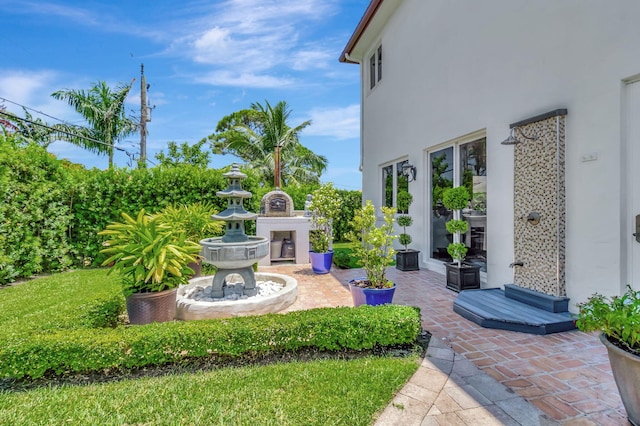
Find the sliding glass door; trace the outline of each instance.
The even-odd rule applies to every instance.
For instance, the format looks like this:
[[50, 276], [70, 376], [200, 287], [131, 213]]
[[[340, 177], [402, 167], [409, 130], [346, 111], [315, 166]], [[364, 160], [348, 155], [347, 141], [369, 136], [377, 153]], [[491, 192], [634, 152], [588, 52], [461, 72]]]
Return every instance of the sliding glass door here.
[[463, 209], [462, 216], [468, 223], [469, 229], [462, 239], [468, 248], [466, 261], [480, 265], [486, 272], [486, 244], [487, 238], [486, 230], [487, 216], [486, 212], [487, 200], [486, 171], [486, 138], [481, 138], [476, 140], [456, 144], [430, 153], [429, 157], [432, 171], [431, 178], [431, 217], [430, 236], [431, 258], [438, 260], [450, 262], [451, 258], [447, 252], [447, 246], [452, 240], [452, 236], [447, 232], [445, 223], [452, 218], [452, 212], [445, 208], [442, 203], [442, 193], [449, 187], [464, 185], [472, 196], [467, 209]]

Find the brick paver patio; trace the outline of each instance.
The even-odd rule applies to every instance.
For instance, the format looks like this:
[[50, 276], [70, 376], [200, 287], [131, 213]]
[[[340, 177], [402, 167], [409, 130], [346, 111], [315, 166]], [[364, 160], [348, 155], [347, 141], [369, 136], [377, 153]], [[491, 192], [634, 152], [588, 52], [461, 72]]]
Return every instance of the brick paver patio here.
[[[423, 328], [460, 355], [469, 360], [480, 369], [543, 411], [548, 417], [569, 425], [629, 425], [610, 368], [606, 351], [596, 335], [573, 331], [542, 336], [499, 330], [485, 329], [453, 312], [453, 302], [457, 294], [446, 289], [443, 275], [425, 270], [410, 272], [402, 272], [390, 267], [388, 277], [398, 283], [394, 303], [421, 307]], [[309, 265], [282, 265], [264, 268], [270, 271], [292, 275], [299, 281], [299, 298], [288, 310], [306, 309], [324, 306], [352, 306], [347, 284], [348, 280], [363, 275], [361, 270], [334, 270], [328, 275], [314, 275]]]

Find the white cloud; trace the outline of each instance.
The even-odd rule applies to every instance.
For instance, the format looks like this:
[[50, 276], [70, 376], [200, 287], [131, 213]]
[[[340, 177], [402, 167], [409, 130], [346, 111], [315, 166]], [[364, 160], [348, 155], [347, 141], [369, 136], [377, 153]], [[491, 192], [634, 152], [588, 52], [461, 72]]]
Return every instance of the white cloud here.
[[55, 73], [51, 71], [38, 71], [34, 72], [15, 70], [3, 70], [0, 74], [0, 96], [22, 104], [27, 104], [32, 102], [35, 95], [45, 87], [51, 84], [55, 77]]
[[78, 120], [77, 114], [65, 103], [50, 97], [52, 93], [62, 88], [62, 76], [54, 71], [46, 70], [33, 71], [0, 69], [0, 97], [7, 99], [10, 102], [4, 102], [5, 107], [10, 111], [18, 115], [23, 116], [21, 104], [31, 109], [30, 113], [35, 117], [41, 118], [47, 122], [56, 122], [52, 119], [36, 112], [41, 111], [47, 114], [65, 121], [70, 120]]
[[[255, 76], [247, 81], [252, 85], [247, 87], [279, 87], [293, 83], [291, 79], [272, 76], [278, 71], [284, 69], [299, 71], [315, 68], [324, 68], [333, 55], [328, 51], [318, 47], [305, 45], [306, 32], [311, 30], [316, 24], [321, 24], [325, 18], [337, 9], [337, 0], [230, 0], [211, 5], [211, 9], [205, 12], [201, 11], [203, 17], [197, 22], [192, 22], [188, 27], [191, 31], [173, 42], [166, 53], [184, 55], [195, 62], [214, 66], [216, 71], [206, 78], [197, 78], [198, 81], [217, 85], [244, 86], [242, 80], [249, 76]], [[239, 76], [234, 78], [220, 78], [226, 75], [234, 75]]]
[[219, 86], [231, 86], [247, 88], [273, 88], [290, 86], [294, 83], [293, 79], [283, 77], [279, 77], [263, 74], [263, 75], [246, 72], [235, 73], [231, 71], [221, 70], [198, 76], [194, 78], [196, 82]]
[[360, 109], [359, 105], [351, 105], [346, 107], [318, 109], [312, 109], [309, 113], [312, 124], [304, 130], [304, 135], [325, 136], [329, 136], [339, 140], [350, 139], [359, 139], [360, 135]]
[[291, 59], [293, 69], [299, 71], [318, 69], [324, 69], [328, 67], [330, 61], [335, 60], [334, 55], [331, 51], [315, 50], [302, 50], [295, 53]]

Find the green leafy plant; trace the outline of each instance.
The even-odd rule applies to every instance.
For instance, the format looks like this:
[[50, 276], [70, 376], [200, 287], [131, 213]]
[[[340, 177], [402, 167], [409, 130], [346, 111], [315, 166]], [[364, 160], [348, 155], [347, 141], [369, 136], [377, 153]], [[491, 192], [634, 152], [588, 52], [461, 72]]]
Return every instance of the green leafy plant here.
[[[412, 241], [412, 237], [406, 233], [406, 227], [413, 225], [413, 219], [410, 215], [405, 213], [400, 215], [395, 219], [398, 225], [403, 227], [403, 232], [400, 234], [399, 239], [400, 244], [404, 246], [404, 251], [408, 250], [408, 246]], [[413, 196], [407, 191], [401, 191], [397, 197], [397, 205], [398, 211], [403, 212], [408, 212], [409, 207], [413, 201]]]
[[159, 221], [184, 232], [188, 240], [198, 243], [201, 240], [208, 237], [219, 236], [224, 232], [224, 222], [211, 220], [211, 216], [218, 213], [214, 206], [209, 202], [196, 202], [196, 203], [177, 205], [169, 205], [159, 212]]
[[442, 195], [443, 205], [448, 209], [453, 211], [453, 218], [445, 224], [448, 232], [452, 233], [454, 237], [453, 242], [448, 245], [447, 250], [452, 259], [457, 262], [459, 268], [462, 264], [467, 252], [467, 248], [465, 244], [461, 242], [461, 235], [469, 230], [467, 222], [461, 219], [461, 210], [468, 206], [470, 195], [466, 187], [460, 186], [453, 188], [449, 188], [444, 191]]
[[579, 311], [576, 320], [576, 326], [583, 332], [599, 331], [606, 335], [611, 342], [627, 352], [640, 356], [640, 291], [634, 291], [629, 285], [626, 292], [621, 296], [607, 297], [596, 293], [585, 302], [577, 304]]
[[349, 253], [345, 250], [337, 250], [334, 252], [333, 263], [340, 268], [345, 269], [349, 269], [351, 268], [350, 263], [351, 265], [351, 257]]
[[312, 198], [309, 210], [311, 217], [312, 232], [309, 234], [312, 252], [323, 253], [329, 251], [333, 238], [333, 221], [337, 216], [340, 209], [341, 201], [338, 191], [334, 188], [332, 183], [328, 183], [322, 185], [312, 193]]
[[133, 293], [156, 292], [174, 288], [188, 281], [188, 275], [195, 272], [186, 265], [191, 262], [196, 262], [197, 256], [200, 251], [200, 245], [188, 240], [183, 230], [177, 230], [162, 222], [160, 216], [147, 215], [142, 208], [135, 219], [125, 213], [121, 214], [125, 222], [113, 222], [98, 234], [109, 238], [105, 243], [106, 248], [100, 252], [110, 256], [103, 262], [103, 266], [114, 264], [109, 272], [119, 271], [123, 277], [123, 283], [125, 296]]
[[397, 236], [393, 234], [394, 230], [393, 226], [396, 209], [391, 207], [382, 206], [381, 211], [385, 222], [377, 228], [375, 208], [370, 200], [367, 200], [364, 206], [355, 213], [352, 223], [352, 231], [347, 235], [347, 239], [354, 243], [353, 250], [354, 256], [358, 258], [367, 275], [368, 287], [377, 288], [385, 288], [392, 287], [394, 283], [386, 279], [386, 269], [393, 260], [395, 252], [392, 246]]
[[481, 213], [486, 214], [487, 208], [487, 197], [485, 192], [475, 192], [477, 193], [473, 193], [472, 201], [471, 202], [473, 210], [477, 211]]

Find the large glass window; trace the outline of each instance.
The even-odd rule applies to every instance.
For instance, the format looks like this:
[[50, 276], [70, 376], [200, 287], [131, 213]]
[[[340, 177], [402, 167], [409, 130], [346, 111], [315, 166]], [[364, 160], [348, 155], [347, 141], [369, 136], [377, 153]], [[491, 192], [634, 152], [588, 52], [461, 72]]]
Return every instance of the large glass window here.
[[468, 222], [468, 231], [463, 237], [463, 241], [468, 247], [466, 261], [480, 265], [486, 272], [487, 214], [486, 151], [486, 139], [482, 138], [474, 141], [462, 143], [431, 153], [430, 158], [432, 171], [431, 192], [432, 209], [431, 218], [431, 252], [434, 259], [449, 261], [450, 257], [445, 249], [453, 237], [446, 230], [445, 223], [452, 218], [452, 212], [442, 206], [442, 193], [448, 188], [461, 185], [467, 187], [471, 198], [468, 208], [462, 211], [462, 218]]
[[[383, 205], [389, 207], [393, 207], [397, 206], [397, 195], [402, 191], [408, 191], [408, 178], [403, 174], [402, 169], [404, 164], [408, 163], [408, 160], [403, 160], [394, 164], [390, 164], [382, 167], [382, 195]], [[409, 213], [407, 211], [398, 213]]]

